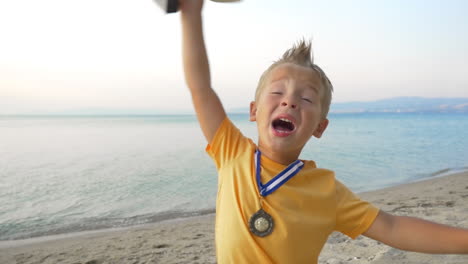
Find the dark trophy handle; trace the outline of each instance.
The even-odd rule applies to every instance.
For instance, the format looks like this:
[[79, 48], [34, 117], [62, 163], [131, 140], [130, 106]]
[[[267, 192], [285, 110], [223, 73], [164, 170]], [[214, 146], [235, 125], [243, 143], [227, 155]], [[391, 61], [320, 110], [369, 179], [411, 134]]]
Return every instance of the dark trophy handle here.
[[165, 13], [173, 13], [178, 11], [178, 9], [179, 5], [178, 0], [155, 0], [155, 1], [161, 8]]

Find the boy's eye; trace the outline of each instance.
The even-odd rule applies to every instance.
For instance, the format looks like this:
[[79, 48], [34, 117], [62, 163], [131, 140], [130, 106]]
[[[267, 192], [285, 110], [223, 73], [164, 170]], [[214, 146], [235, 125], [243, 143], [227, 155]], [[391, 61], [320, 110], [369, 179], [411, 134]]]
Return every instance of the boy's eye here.
[[307, 98], [302, 98], [303, 100], [307, 102], [312, 103], [312, 100]]
[[281, 95], [283, 93], [281, 92], [275, 91], [277, 92], [271, 92], [271, 94]]

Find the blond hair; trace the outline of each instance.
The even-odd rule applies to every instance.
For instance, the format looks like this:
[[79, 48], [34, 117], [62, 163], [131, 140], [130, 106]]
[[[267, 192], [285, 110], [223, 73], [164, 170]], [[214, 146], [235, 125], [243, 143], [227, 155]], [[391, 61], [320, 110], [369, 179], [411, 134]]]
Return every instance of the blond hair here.
[[255, 96], [255, 100], [257, 101], [269, 74], [273, 69], [281, 64], [288, 63], [292, 63], [301, 66], [313, 69], [319, 76], [322, 87], [321, 99], [322, 111], [322, 117], [325, 119], [329, 111], [330, 106], [332, 97], [333, 87], [330, 81], [322, 69], [318, 65], [314, 64], [312, 51], [311, 44], [311, 40], [307, 41], [303, 39], [296, 44], [291, 48], [286, 51], [280, 59], [276, 61], [264, 72], [260, 78], [256, 91]]

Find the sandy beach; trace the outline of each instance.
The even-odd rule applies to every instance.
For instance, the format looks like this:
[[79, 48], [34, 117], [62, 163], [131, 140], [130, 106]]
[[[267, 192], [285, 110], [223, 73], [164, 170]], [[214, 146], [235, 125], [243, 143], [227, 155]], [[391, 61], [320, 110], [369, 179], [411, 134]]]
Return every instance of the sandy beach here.
[[[129, 263], [216, 263], [214, 241], [214, 213], [202, 216], [166, 221], [128, 228], [87, 232], [19, 241], [0, 242], [0, 263], [72, 263], [76, 264]], [[468, 172], [451, 175], [360, 194], [362, 198], [371, 202], [380, 208], [393, 214], [414, 216], [450, 225], [468, 228]], [[389, 264], [394, 263], [428, 263], [432, 264], [449, 263], [468, 264], [468, 255], [430, 255], [400, 251], [361, 236], [354, 241], [340, 234], [336, 233], [330, 237], [322, 252], [319, 260], [320, 264], [363, 263]]]

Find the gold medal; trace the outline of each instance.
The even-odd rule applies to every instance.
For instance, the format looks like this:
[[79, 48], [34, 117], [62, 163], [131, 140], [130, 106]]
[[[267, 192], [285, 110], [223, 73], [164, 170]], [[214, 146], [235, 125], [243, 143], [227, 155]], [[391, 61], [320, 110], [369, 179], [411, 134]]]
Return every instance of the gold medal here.
[[249, 227], [251, 232], [256, 235], [260, 237], [264, 237], [272, 233], [274, 226], [274, 222], [272, 217], [262, 209], [261, 209], [252, 215], [249, 221]]
[[[301, 160], [297, 160], [291, 164], [272, 179], [268, 182], [266, 184], [262, 184], [260, 175], [261, 173], [261, 152], [257, 149], [255, 153], [255, 165], [256, 179], [260, 197], [265, 197], [269, 195], [279, 188], [295, 175], [303, 168], [304, 164]], [[252, 233], [260, 237], [264, 237], [272, 233], [274, 226], [274, 222], [272, 217], [262, 209], [262, 198], [260, 198], [260, 210], [253, 214], [249, 220], [249, 228]]]

